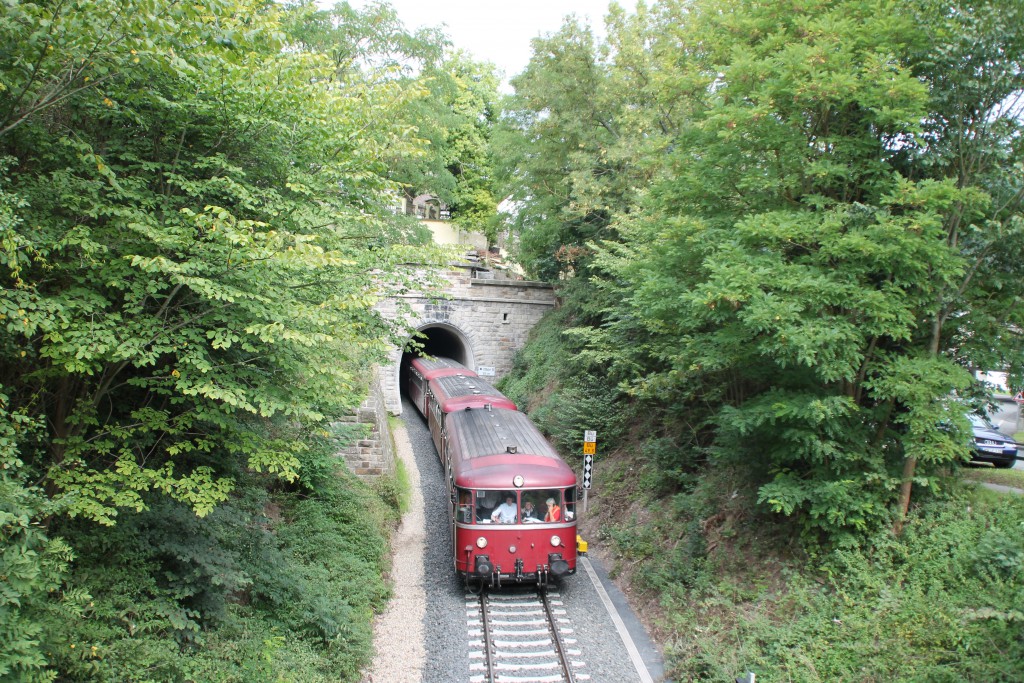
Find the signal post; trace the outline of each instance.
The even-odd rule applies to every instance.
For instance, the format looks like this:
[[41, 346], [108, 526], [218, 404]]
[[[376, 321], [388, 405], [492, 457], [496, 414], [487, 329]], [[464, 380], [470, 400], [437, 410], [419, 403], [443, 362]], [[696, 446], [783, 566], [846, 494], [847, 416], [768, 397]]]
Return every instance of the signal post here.
[[583, 475], [583, 513], [586, 514], [588, 505], [588, 494], [591, 487], [593, 470], [593, 461], [596, 450], [596, 431], [590, 430], [585, 430], [584, 434], [583, 449], [584, 458]]

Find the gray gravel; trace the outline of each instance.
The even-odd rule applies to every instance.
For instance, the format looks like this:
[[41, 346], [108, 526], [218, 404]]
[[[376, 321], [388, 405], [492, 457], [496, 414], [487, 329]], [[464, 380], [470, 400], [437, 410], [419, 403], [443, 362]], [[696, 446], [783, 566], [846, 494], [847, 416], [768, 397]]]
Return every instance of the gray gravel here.
[[[425, 424], [413, 407], [407, 401], [402, 408], [406, 434], [413, 453], [423, 502], [426, 533], [425, 554], [406, 553], [406, 557], [417, 558], [423, 565], [422, 585], [425, 605], [422, 616], [422, 627], [409, 621], [417, 616], [413, 608], [410, 613], [391, 619], [391, 633], [378, 628], [377, 639], [378, 659], [383, 660], [391, 653], [392, 658], [404, 664], [404, 672], [421, 674], [423, 683], [468, 683], [470, 678], [464, 586], [457, 578], [452, 565], [451, 540], [448, 531], [446, 489], [440, 464]], [[578, 573], [563, 581], [559, 587], [577, 641], [584, 667], [575, 670], [579, 678], [596, 683], [616, 683], [642, 680], [586, 572], [580, 567]], [[366, 680], [382, 683], [409, 679], [403, 677], [388, 678], [387, 669], [375, 669], [376, 673]], [[418, 640], [420, 631], [423, 637], [423, 662], [411, 661], [418, 657], [417, 648], [402, 641]], [[397, 566], [400, 553], [396, 553], [396, 578], [400, 572]]]

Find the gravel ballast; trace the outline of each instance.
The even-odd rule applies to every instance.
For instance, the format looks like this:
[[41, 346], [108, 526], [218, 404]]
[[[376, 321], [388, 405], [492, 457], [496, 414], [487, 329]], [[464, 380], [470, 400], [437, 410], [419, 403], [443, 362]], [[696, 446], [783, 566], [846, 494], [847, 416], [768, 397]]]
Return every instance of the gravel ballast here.
[[[364, 681], [368, 683], [470, 683], [465, 590], [453, 569], [444, 476], [426, 425], [410, 402], [403, 407], [404, 428], [396, 429], [396, 447], [407, 469], [413, 492], [412, 505], [394, 539], [394, 597], [388, 609], [375, 623], [376, 658]], [[576, 574], [561, 582], [560, 590], [576, 641], [583, 666], [575, 670], [581, 679], [592, 683], [641, 681], [638, 673], [587, 573], [581, 567]]]

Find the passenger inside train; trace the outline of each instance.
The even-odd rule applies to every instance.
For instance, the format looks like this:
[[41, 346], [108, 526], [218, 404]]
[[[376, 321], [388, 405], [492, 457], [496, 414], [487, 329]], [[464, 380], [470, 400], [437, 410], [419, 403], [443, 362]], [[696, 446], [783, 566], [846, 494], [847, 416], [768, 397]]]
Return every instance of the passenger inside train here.
[[504, 495], [504, 502], [495, 509], [491, 515], [492, 521], [505, 524], [513, 523], [517, 522], [518, 510], [516, 503], [516, 497], [514, 493], [509, 492]]
[[554, 498], [549, 497], [546, 501], [546, 510], [544, 520], [546, 522], [557, 522], [561, 521], [561, 507], [556, 503]]

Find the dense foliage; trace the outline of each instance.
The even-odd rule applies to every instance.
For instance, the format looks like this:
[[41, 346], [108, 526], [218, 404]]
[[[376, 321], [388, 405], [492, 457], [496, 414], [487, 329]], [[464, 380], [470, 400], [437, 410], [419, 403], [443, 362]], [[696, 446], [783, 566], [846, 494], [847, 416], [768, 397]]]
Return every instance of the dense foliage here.
[[[367, 390], [367, 369], [408, 333], [375, 312], [374, 303], [413, 283], [406, 261], [439, 262], [416, 225], [390, 213], [396, 195], [429, 171], [446, 151], [429, 145], [423, 111], [439, 72], [475, 74], [485, 84], [488, 70], [450, 52], [437, 32], [407, 33], [387, 6], [318, 8], [312, 1], [289, 6], [258, 0], [185, 3], [174, 0], [6, 2], [0, 15], [0, 459], [0, 679], [37, 680], [353, 680], [369, 652], [369, 618], [382, 599], [383, 527], [390, 520], [373, 494], [350, 478], [337, 479], [327, 448], [330, 422], [356, 407]], [[446, 82], [451, 101], [487, 88], [469, 77]], [[477, 110], [468, 104], [451, 126], [477, 120]]]
[[822, 683], [835, 680], [1014, 681], [1021, 677], [1024, 581], [1024, 498], [1014, 494], [996, 494], [963, 486], [955, 469], [936, 478], [944, 494], [913, 506], [899, 538], [887, 528], [861, 533], [858, 544], [843, 548], [826, 546], [795, 534], [794, 522], [757, 503], [760, 470], [750, 464], [710, 464], [698, 446], [705, 435], [684, 411], [652, 410], [650, 403], [600, 400], [615, 395], [581, 367], [574, 338], [561, 333], [575, 313], [566, 305], [541, 323], [519, 358], [518, 371], [502, 381], [503, 390], [519, 398], [567, 454], [579, 453], [581, 428], [598, 430], [598, 450], [589, 514], [583, 521], [583, 536], [605, 557], [614, 556], [616, 569], [629, 584], [634, 603], [664, 645], [669, 678], [682, 681], [723, 681], [753, 670], [760, 679]]
[[[452, 47], [444, 34], [437, 28], [422, 28], [409, 34], [395, 10], [385, 3], [369, 3], [359, 11], [342, 2], [329, 11], [314, 11], [310, 2], [307, 9], [289, 23], [299, 45], [329, 57], [338, 76], [355, 73], [395, 100], [377, 112], [382, 125], [360, 132], [374, 138], [380, 134], [414, 138], [420, 143], [411, 148], [397, 137], [382, 148], [386, 176], [399, 183], [409, 197], [429, 193], [447, 204], [453, 213], [453, 222], [466, 230], [486, 232], [494, 239], [496, 198], [491, 168], [490, 133], [496, 110], [498, 81], [493, 64], [475, 62], [470, 56]], [[406, 228], [416, 231], [415, 222]]]
[[861, 535], [891, 523], [899, 530], [913, 492], [935, 491], [941, 469], [968, 456], [966, 412], [983, 402], [984, 388], [974, 384], [970, 369], [1007, 368], [1019, 383], [1024, 336], [1024, 238], [1021, 130], [1024, 42], [1019, 2], [772, 1], [657, 2], [631, 16], [614, 9], [604, 46], [575, 23], [535, 45], [535, 58], [515, 83], [503, 142], [515, 151], [506, 174], [523, 203], [523, 257], [533, 272], [587, 280], [565, 293], [575, 303], [575, 336], [593, 375], [605, 373], [629, 395], [674, 414], [667, 435], [688, 446], [681, 458], [743, 463], [758, 474], [759, 501], [832, 542], [857, 543]]
[[1009, 681], [1021, 678], [1021, 503], [961, 489], [956, 466], [969, 457], [967, 412], [985, 407], [990, 391], [972, 377], [975, 369], [1007, 369], [1012, 387], [1024, 386], [1024, 129], [1024, 16], [1018, 1], [848, 0], [663, 0], [639, 5], [634, 14], [611, 8], [603, 42], [575, 20], [534, 43], [534, 55], [502, 117], [503, 178], [519, 204], [520, 256], [530, 273], [559, 281], [562, 307], [540, 325], [501, 386], [523, 404], [568, 453], [578, 452], [582, 429], [598, 430], [593, 533], [616, 549], [638, 595], [646, 595], [669, 652], [673, 680], [732, 680], [748, 669], [769, 680], [860, 680]]
[[[389, 6], [319, 8], [314, 2], [132, 0], [3, 1], [0, 23], [0, 597], [0, 678], [30, 680], [354, 680], [369, 651], [369, 615], [386, 596], [380, 579], [391, 482], [377, 495], [334, 470], [330, 423], [362, 399], [369, 366], [407, 333], [375, 313], [374, 303], [413, 284], [403, 262], [430, 260], [418, 225], [389, 213], [397, 193], [432, 192], [451, 205], [461, 226], [495, 235], [496, 175], [518, 210], [515, 223], [523, 265], [534, 275], [562, 282], [563, 305], [540, 330], [503, 386], [571, 453], [583, 428], [599, 431], [602, 457], [622, 438], [639, 446], [614, 483], [625, 496], [657, 496], [653, 520], [609, 526], [608, 536], [637, 559], [640, 585], [659, 595], [675, 634], [693, 620], [702, 628], [676, 644], [680, 677], [727, 678], [752, 665], [795, 679], [1012, 680], [1020, 658], [1022, 514], [1017, 503], [965, 502], [949, 472], [968, 453], [965, 413], [987, 399], [970, 370], [1004, 368], [1024, 384], [1024, 147], [1024, 8], [1012, 0], [661, 0], [628, 13], [613, 5], [603, 41], [575, 20], [537, 42], [494, 131], [496, 82], [491, 68], [452, 51], [438, 31], [406, 32]], [[714, 582], [717, 543], [745, 521], [786, 536], [797, 525], [816, 580], [797, 574], [787, 591]], [[882, 627], [901, 631], [903, 647], [892, 653], [872, 651]], [[749, 607], [740, 618], [722, 619], [724, 605]]]
[[319, 439], [309, 450], [303, 464], [321, 473], [292, 491], [269, 491], [267, 477], [239, 473], [233, 498], [200, 519], [185, 505], [165, 498], [147, 495], [147, 509], [123, 513], [112, 529], [79, 521], [54, 525], [51, 530], [73, 541], [77, 555], [69, 582], [89, 588], [91, 594], [75, 619], [49, 624], [41, 640], [51, 664], [68, 681], [322, 681], [357, 680], [372, 652], [370, 623], [373, 611], [382, 607], [388, 593], [383, 580], [388, 544], [383, 530], [397, 512], [386, 508], [377, 495], [337, 467], [329, 439]]
[[498, 82], [492, 65], [475, 63], [465, 53], [453, 52], [442, 62], [422, 75], [429, 88], [429, 96], [419, 101], [419, 107], [414, 111], [418, 134], [426, 137], [431, 143], [433, 165], [428, 165], [417, 159], [417, 165], [425, 171], [405, 179], [410, 187], [431, 193], [447, 203], [454, 224], [468, 231], [484, 233], [492, 246], [497, 240], [497, 202], [492, 157], [491, 138], [496, 108]]
[[1015, 681], [1021, 677], [1024, 570], [1024, 499], [959, 489], [954, 482], [945, 481], [957, 493], [944, 501], [931, 501], [913, 508], [900, 538], [886, 530], [870, 535], [863, 547], [806, 555], [792, 537], [788, 523], [756, 513], [753, 497], [734, 492], [746, 490], [746, 472], [720, 469], [693, 486], [653, 505], [642, 521], [612, 501], [646, 495], [644, 487], [660, 486], [662, 473], [649, 466], [641, 475], [623, 463], [606, 463], [599, 473], [602, 490], [600, 507], [612, 506], [597, 539], [621, 551], [637, 594], [651, 596], [672, 680], [705, 681], [731, 680], [750, 670], [760, 679], [814, 683], [839, 680], [878, 681]]

